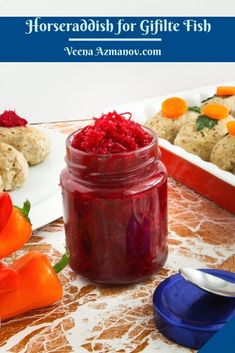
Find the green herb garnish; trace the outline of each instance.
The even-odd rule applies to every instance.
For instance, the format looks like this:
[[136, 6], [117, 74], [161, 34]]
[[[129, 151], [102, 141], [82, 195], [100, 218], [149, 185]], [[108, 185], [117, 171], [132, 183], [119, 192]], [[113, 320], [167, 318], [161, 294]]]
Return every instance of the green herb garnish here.
[[29, 212], [31, 207], [30, 203], [27, 199], [24, 203], [22, 208], [19, 207], [14, 205], [14, 208], [18, 209], [28, 221], [30, 224], [31, 222], [29, 216]]
[[195, 106], [190, 106], [192, 107], [188, 107], [188, 111], [197, 112], [195, 113], [200, 113], [201, 111], [199, 107]]
[[216, 97], [224, 99], [227, 98], [232, 97], [232, 95], [221, 96], [217, 96], [215, 93], [213, 96], [209, 97], [204, 100], [201, 101], [201, 103], [204, 103], [211, 99], [212, 99]]
[[205, 115], [200, 115], [197, 120], [196, 122], [197, 126], [197, 131], [201, 131], [202, 129], [206, 127], [207, 128], [211, 129], [215, 127], [216, 124], [217, 126], [218, 120], [213, 119]]
[[217, 96], [215, 93], [214, 95], [207, 98], [201, 101], [201, 103], [204, 103], [213, 98], [217, 97]]

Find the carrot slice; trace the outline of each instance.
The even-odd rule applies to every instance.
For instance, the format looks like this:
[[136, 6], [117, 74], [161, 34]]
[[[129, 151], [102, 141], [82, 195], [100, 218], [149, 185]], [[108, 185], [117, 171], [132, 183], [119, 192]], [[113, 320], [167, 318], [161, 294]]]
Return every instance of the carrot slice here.
[[219, 96], [228, 96], [235, 95], [235, 87], [233, 86], [221, 86], [217, 87], [216, 95]]
[[227, 123], [227, 128], [230, 135], [235, 136], [235, 121], [231, 121]]
[[224, 106], [219, 104], [208, 104], [202, 107], [202, 114], [213, 119], [218, 120], [226, 118], [229, 114], [229, 110]]
[[187, 112], [188, 107], [186, 101], [181, 98], [177, 97], [173, 97], [165, 100], [162, 104], [162, 112], [163, 116], [167, 118], [176, 119]]

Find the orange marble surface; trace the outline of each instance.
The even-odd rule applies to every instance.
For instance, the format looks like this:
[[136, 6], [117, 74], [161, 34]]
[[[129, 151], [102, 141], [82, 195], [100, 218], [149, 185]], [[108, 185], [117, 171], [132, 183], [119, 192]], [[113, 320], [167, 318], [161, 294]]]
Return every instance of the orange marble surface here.
[[[100, 352], [137, 353], [141, 352], [150, 353], [154, 352], [175, 353], [194, 352], [189, 349], [180, 347], [163, 337], [155, 328], [152, 312], [152, 299], [153, 291], [160, 282], [170, 275], [176, 272], [180, 266], [218, 268], [235, 271], [235, 216], [227, 212], [170, 178], [169, 183], [169, 256], [164, 268], [150, 280], [134, 285], [119, 287], [101, 287], [85, 281], [75, 275], [69, 267], [59, 276], [64, 288], [64, 295], [62, 301], [50, 307], [33, 311], [2, 323], [0, 331], [0, 353], [13, 352], [21, 353], [38, 352], [58, 353], [77, 352]], [[35, 231], [32, 238], [24, 248], [14, 254], [12, 258], [19, 256], [30, 250], [38, 250], [48, 255], [52, 263], [56, 262], [64, 251], [65, 240], [62, 218], [52, 223]], [[84, 123], [80, 122], [73, 124], [56, 124], [48, 127], [67, 133]]]

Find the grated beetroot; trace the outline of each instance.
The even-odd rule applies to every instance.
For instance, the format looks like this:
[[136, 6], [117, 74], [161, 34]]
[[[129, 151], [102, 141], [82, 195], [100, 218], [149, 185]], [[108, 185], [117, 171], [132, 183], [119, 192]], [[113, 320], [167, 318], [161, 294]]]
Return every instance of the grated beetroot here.
[[7, 110], [9, 111], [4, 111], [4, 113], [0, 114], [0, 126], [3, 127], [13, 127], [22, 126], [26, 126], [28, 123], [26, 119], [22, 118], [15, 113], [15, 111]]
[[[74, 135], [72, 143], [72, 147], [85, 152], [91, 152], [99, 154], [104, 154], [126, 152], [133, 151], [138, 149], [147, 145], [152, 141], [152, 137], [141, 127], [141, 125], [131, 120], [131, 116], [131, 114], [129, 113], [118, 114], [116, 111], [104, 114], [99, 118], [94, 118], [94, 125], [87, 126]], [[128, 119], [123, 116], [127, 114], [130, 115]]]

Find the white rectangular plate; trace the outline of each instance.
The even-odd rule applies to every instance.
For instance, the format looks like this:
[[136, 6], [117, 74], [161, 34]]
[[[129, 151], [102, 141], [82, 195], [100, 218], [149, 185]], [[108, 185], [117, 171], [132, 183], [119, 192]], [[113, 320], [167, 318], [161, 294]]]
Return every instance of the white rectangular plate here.
[[[226, 86], [226, 85], [235, 86], [235, 81], [231, 81], [233, 82], [219, 83], [216, 85], [206, 87], [202, 87], [191, 90], [185, 91], [181, 91], [167, 94], [169, 95], [160, 96], [153, 98], [127, 104], [109, 108], [109, 109], [105, 111], [111, 111], [115, 109], [118, 113], [127, 112], [131, 112], [133, 120], [137, 121], [138, 123], [143, 124], [150, 118], [154, 116], [157, 112], [161, 110], [161, 104], [165, 99], [173, 96], [177, 96], [183, 98], [187, 101], [189, 105], [200, 105], [202, 100], [207, 98], [211, 96], [215, 93], [217, 86], [221, 85]], [[159, 144], [170, 151], [173, 152], [187, 160], [212, 174], [218, 178], [231, 185], [235, 187], [235, 176], [228, 172], [222, 170], [215, 165], [209, 162], [204, 161], [197, 156], [187, 152], [180, 147], [173, 145], [167, 141], [163, 139], [159, 139]]]

